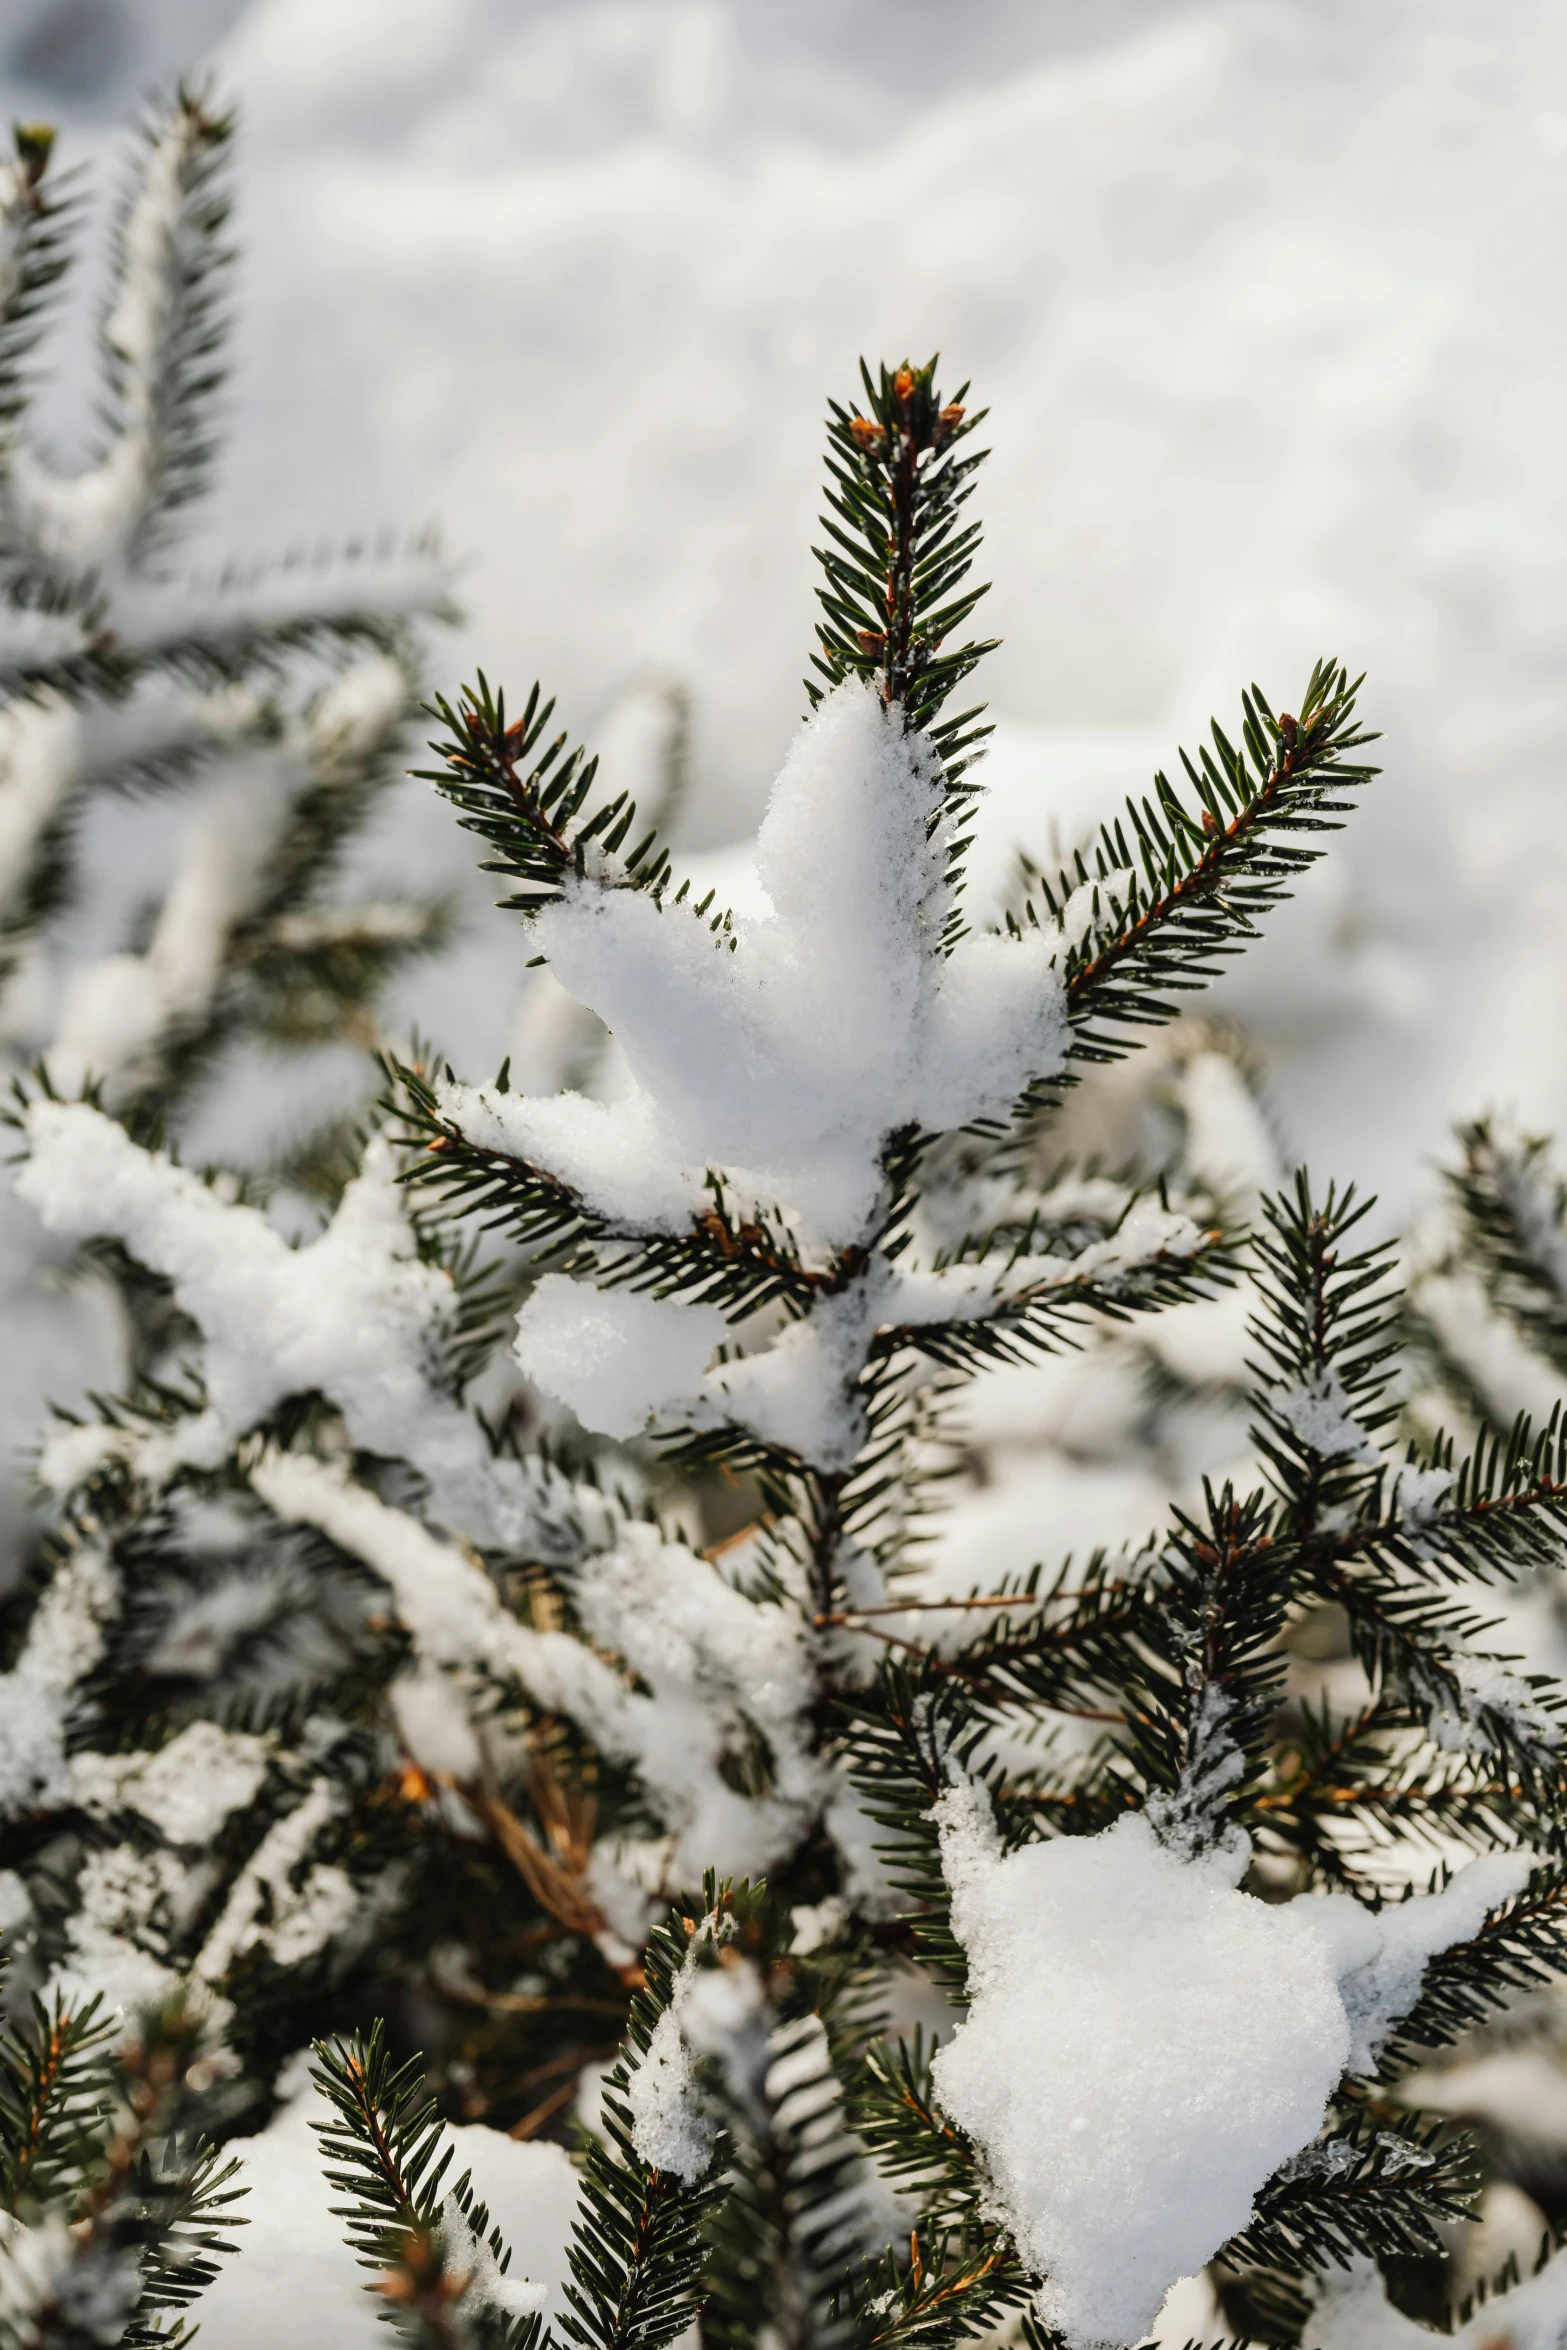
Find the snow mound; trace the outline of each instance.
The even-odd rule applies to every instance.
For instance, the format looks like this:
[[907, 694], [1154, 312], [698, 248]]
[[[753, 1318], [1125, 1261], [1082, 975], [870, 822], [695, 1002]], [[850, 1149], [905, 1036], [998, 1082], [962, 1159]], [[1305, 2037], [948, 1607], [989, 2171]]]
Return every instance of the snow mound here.
[[1190, 1859], [1161, 1844], [1144, 1815], [1129, 1815], [1098, 1836], [1037, 1842], [1006, 1855], [975, 1790], [953, 1787], [937, 1808], [955, 1928], [969, 1955], [972, 2007], [934, 2064], [941, 2104], [983, 2149], [1001, 2211], [1041, 2283], [1039, 2311], [1076, 2349], [1142, 2339], [1172, 2284], [1199, 2269], [1249, 2219], [1256, 2195], [1279, 2166], [1317, 2136], [1329, 2096], [1346, 2068], [1364, 2069], [1391, 2023], [1414, 2003], [1427, 1958], [1472, 1933], [1491, 1906], [1519, 1889], [1529, 1871], [1524, 1855], [1498, 1853], [1471, 1864], [1446, 1892], [1375, 1914], [1345, 1896], [1269, 1905], [1237, 1889], [1245, 1850]]

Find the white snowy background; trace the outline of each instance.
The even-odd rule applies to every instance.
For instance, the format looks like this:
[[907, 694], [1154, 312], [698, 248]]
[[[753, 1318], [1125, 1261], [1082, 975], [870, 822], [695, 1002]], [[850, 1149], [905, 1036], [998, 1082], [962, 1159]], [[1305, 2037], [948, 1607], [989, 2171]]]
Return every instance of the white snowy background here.
[[[301, 545], [435, 519], [459, 564], [467, 627], [438, 653], [444, 683], [483, 663], [516, 691], [541, 674], [582, 730], [638, 675], [676, 676], [694, 695], [695, 782], [685, 840], [714, 847], [751, 829], [802, 703], [824, 394], [852, 390], [856, 357], [944, 351], [993, 411], [994, 456], [981, 489], [991, 572], [998, 835], [1071, 836], [1088, 805], [1138, 784], [1253, 674], [1286, 706], [1318, 650], [1364, 665], [1388, 774], [1339, 856], [1228, 997], [1265, 1042], [1288, 1140], [1322, 1169], [1377, 1186], [1400, 1222], [1420, 1205], [1450, 1117], [1496, 1103], [1566, 1125], [1563, 784], [1567, 724], [1567, 17], [1539, 0], [325, 0], [11, 0], [0, 56], [6, 102], [62, 121], [74, 152], [106, 157], [139, 89], [206, 57], [242, 105], [243, 312], [226, 468], [196, 551]], [[508, 1040], [521, 948], [470, 883], [475, 925], [437, 984], [422, 976], [405, 1002], [473, 1075], [488, 1074]], [[385, 869], [470, 876], [469, 845], [434, 798], [411, 786], [375, 856]], [[85, 408], [67, 355], [54, 416], [66, 452]]]

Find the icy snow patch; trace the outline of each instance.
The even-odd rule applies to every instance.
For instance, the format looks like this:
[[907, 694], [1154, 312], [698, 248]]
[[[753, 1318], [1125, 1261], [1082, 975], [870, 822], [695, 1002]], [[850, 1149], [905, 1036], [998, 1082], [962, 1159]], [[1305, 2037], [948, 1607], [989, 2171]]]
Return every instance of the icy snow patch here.
[[1200, 2268], [1248, 2220], [1255, 2196], [1275, 2170], [1316, 2136], [1329, 2095], [1346, 2067], [1365, 2068], [1390, 2024], [1415, 2001], [1427, 1958], [1473, 1932], [1490, 1907], [1522, 1886], [1530, 1864], [1521, 1854], [1484, 1856], [1441, 1894], [1374, 1915], [1346, 1896], [1269, 1905], [1237, 1890], [1237, 1853], [1188, 1859], [1160, 1844], [1146, 1818], [1131, 1814], [1100, 1835], [1039, 1842], [1003, 1856], [991, 1817], [971, 1786], [955, 1786], [936, 1807], [956, 1931], [969, 1953], [971, 2008], [935, 2061], [941, 2103], [984, 2149], [999, 2204], [1041, 2286], [1040, 2313], [1074, 2345], [1137, 2341], [1147, 2332], [1170, 2285]]

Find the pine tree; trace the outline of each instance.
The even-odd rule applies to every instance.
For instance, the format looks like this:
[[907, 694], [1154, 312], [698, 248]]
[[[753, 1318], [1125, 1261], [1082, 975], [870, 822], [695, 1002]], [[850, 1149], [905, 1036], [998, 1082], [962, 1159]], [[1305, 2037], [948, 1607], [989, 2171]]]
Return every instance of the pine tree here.
[[[87, 1084], [135, 1133], [175, 1138], [248, 1043], [266, 1052], [347, 1037], [373, 1043], [375, 992], [404, 958], [438, 942], [447, 912], [437, 901], [336, 902], [336, 871], [381, 791], [396, 778], [418, 678], [414, 623], [445, 605], [434, 549], [263, 565], [231, 563], [217, 579], [179, 574], [177, 537], [209, 488], [220, 431], [233, 255], [227, 237], [232, 118], [190, 87], [148, 113], [116, 211], [98, 350], [98, 442], [84, 471], [60, 473], [41, 448], [36, 357], [78, 235], [81, 190], [54, 171], [52, 132], [22, 127], [0, 179], [0, 1051], [15, 1070], [41, 1055], [48, 1082], [74, 1096]], [[40, 1395], [96, 1378], [125, 1346], [139, 1365], [160, 1343], [144, 1289], [39, 1257], [35, 1225], [5, 1207], [0, 1278], [13, 1345], [0, 1417], [9, 1488], [18, 1448], [38, 1435]], [[178, 793], [185, 807], [162, 900], [134, 909], [124, 952], [84, 957], [70, 935], [104, 811]], [[5, 1540], [26, 1542], [15, 1497], [0, 1513]], [[311, 1165], [332, 1152], [323, 1133]]]
[[[1058, 873], [1034, 872], [996, 931], [967, 928], [960, 880], [984, 717], [972, 705], [977, 415], [908, 364], [831, 410], [820, 635], [809, 702], [757, 844], [767, 918], [700, 901], [534, 688], [515, 717], [487, 683], [440, 711], [438, 785], [485, 844], [525, 943], [614, 1038], [624, 1081], [608, 1098], [463, 1084], [430, 1052], [389, 1060], [386, 1108], [324, 1232], [295, 1247], [229, 1186], [180, 1166], [96, 1100], [23, 1089], [21, 1192], [53, 1232], [119, 1248], [180, 1317], [162, 1357], [94, 1425], [63, 1428], [43, 1460], [63, 1504], [48, 1563], [19, 1606], [0, 1720], [7, 1898], [26, 1976], [48, 1998], [185, 1999], [230, 2064], [200, 2117], [218, 2135], [263, 2120], [282, 2058], [315, 2039], [325, 2168], [384, 2309], [411, 2343], [542, 2341], [545, 2302], [460, 2163], [454, 2120], [559, 2132], [585, 2065], [604, 2067], [554, 2337], [587, 2350], [674, 2341], [942, 2346], [1006, 2323], [1037, 2345], [1138, 2341], [1177, 2280], [1205, 2271], [1227, 2320], [1256, 2338], [1347, 2342], [1382, 2288], [1436, 2262], [1480, 2183], [1472, 2144], [1399, 2094], [1425, 2061], [1563, 1963], [1561, 1694], [1492, 1645], [1488, 1592], [1559, 1561], [1567, 1499], [1563, 1426], [1400, 1435], [1407, 1316], [1389, 1249], [1364, 1242], [1365, 1204], [1296, 1175], [1239, 1231], [1215, 1181], [1135, 1185], [1061, 1160], [1076, 1081], [1133, 1049], [1250, 938], [1372, 776], [1348, 674], [1322, 662], [1292, 713], [1249, 691], [1241, 713]], [[1116, 1555], [1052, 1557], [1000, 1588], [932, 1592], [921, 1561], [951, 1470], [948, 1412], [978, 1370], [1146, 1324], [1220, 1294], [1244, 1266], [1252, 1280], [1251, 1463]], [[506, 1347], [581, 1432], [545, 1443], [479, 1403]], [[1350, 1698], [1312, 1695], [1301, 1654], [1326, 1616], [1347, 1627]], [[1525, 2292], [1562, 2297], [1554, 2263]]]

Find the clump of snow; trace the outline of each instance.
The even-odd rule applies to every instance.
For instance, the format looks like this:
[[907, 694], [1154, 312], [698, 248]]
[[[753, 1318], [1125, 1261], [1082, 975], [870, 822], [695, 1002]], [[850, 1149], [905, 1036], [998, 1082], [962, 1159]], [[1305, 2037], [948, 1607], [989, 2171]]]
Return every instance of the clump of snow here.
[[77, 1683], [98, 1661], [104, 1645], [104, 1620], [117, 1595], [117, 1582], [102, 1551], [83, 1543], [68, 1553], [37, 1605], [16, 1664], [0, 1678], [0, 1816], [65, 1801], [70, 1784], [64, 1743], [68, 1712]]
[[1267, 1904], [1237, 1889], [1244, 1850], [1191, 1857], [1161, 1843], [1146, 1817], [1131, 1814], [1100, 1835], [1031, 1844], [1004, 1856], [989, 1812], [972, 1786], [959, 1784], [936, 1807], [955, 1929], [969, 1956], [971, 2008], [935, 2061], [941, 2104], [983, 2149], [1000, 2208], [1039, 2278], [1041, 2315], [1074, 2345], [1135, 2341], [1149, 2328], [1170, 2285], [1200, 2268], [1247, 2221], [1256, 2195], [1275, 2170], [1314, 2139], [1341, 2073], [1370, 2065], [1381, 2037], [1416, 2000], [1426, 1960], [1474, 1932], [1492, 1905], [1519, 1889], [1529, 1870], [1524, 1855], [1492, 1854], [1470, 1865], [1444, 1893], [1374, 1914], [1346, 1896]]
[[632, 2144], [649, 2168], [667, 2172], [692, 2187], [705, 2173], [710, 2163], [716, 2134], [714, 2123], [697, 2105], [694, 2060], [680, 2027], [679, 2003], [690, 1979], [685, 1972], [678, 1979], [672, 2001], [657, 2020], [647, 2049], [629, 2079], [625, 2098], [632, 2118]]
[[869, 689], [854, 681], [835, 689], [809, 719], [785, 760], [757, 840], [757, 872], [772, 911], [716, 932], [687, 905], [657, 907], [648, 895], [589, 873], [534, 919], [534, 939], [565, 987], [606, 1022], [625, 1057], [632, 1081], [626, 1097], [589, 1122], [604, 1140], [594, 1182], [619, 1215], [634, 1212], [614, 1191], [610, 1168], [639, 1137], [638, 1186], [652, 1157], [673, 1191], [690, 1182], [679, 1171], [724, 1166], [739, 1189], [762, 1201], [785, 1199], [819, 1241], [846, 1246], [862, 1233], [880, 1190], [879, 1154], [889, 1133], [912, 1121], [940, 1130], [1007, 1109], [1029, 1077], [1054, 1073], [1065, 1043], [1055, 933], [970, 936], [945, 960], [937, 948], [947, 901], [939, 766], [928, 743], [903, 731]]
[[[640, 1688], [571, 1632], [535, 1630], [508, 1614], [480, 1562], [318, 1460], [271, 1450], [250, 1469], [254, 1489], [278, 1514], [318, 1528], [381, 1574], [426, 1664], [514, 1678], [542, 1709], [566, 1713], [607, 1754], [635, 1768], [676, 1840], [671, 1866], [675, 1882], [698, 1882], [707, 1865], [735, 1873], [763, 1870], [792, 1845], [823, 1794], [822, 1770], [809, 1752], [803, 1722], [815, 1688], [796, 1620], [777, 1604], [745, 1598], [705, 1561], [644, 1523], [625, 1524], [611, 1546], [580, 1561], [571, 1575], [572, 1596], [592, 1641], [622, 1659]], [[729, 1786], [717, 1767], [749, 1725], [763, 1731], [775, 1760], [773, 1791], [751, 1798]]]
[[127, 2015], [174, 1990], [179, 1978], [169, 1960], [172, 1935], [188, 1923], [206, 1887], [198, 1873], [170, 1851], [141, 1851], [124, 1844], [87, 1853], [79, 1871], [76, 1908], [69, 1919], [66, 1948], [50, 1979], [50, 1990], [68, 1999], [82, 2000], [101, 1995], [107, 2008]]
[[[290, 2098], [262, 2134], [233, 2142], [248, 2192], [240, 2210], [248, 2223], [235, 2239], [238, 2249], [193, 2307], [205, 2350], [270, 2350], [279, 2339], [330, 2340], [337, 2350], [383, 2350], [389, 2336], [379, 2314], [385, 2306], [343, 2240], [344, 2220], [331, 2209], [340, 2200], [323, 2176], [318, 2126], [331, 2121], [334, 2109], [311, 2087]], [[548, 2306], [556, 2300], [567, 2273], [570, 2232], [577, 2201], [577, 2179], [565, 2151], [552, 2143], [516, 2141], [477, 2124], [448, 2128], [454, 2178], [466, 2171], [514, 2255], [505, 2279], [494, 2279], [476, 2248], [473, 2258], [475, 2286], [506, 2305]]]
[[763, 2043], [759, 2028], [766, 2000], [757, 1969], [731, 1952], [713, 1959], [714, 1941], [723, 1942], [723, 1928], [710, 1920], [697, 1927], [646, 2050], [628, 2079], [626, 2099], [632, 2118], [632, 2144], [649, 2168], [669, 2171], [691, 2187], [709, 2168], [717, 2138], [717, 2122], [702, 2098], [695, 2061], [699, 2056], [717, 2060], [736, 2088], [743, 2090], [750, 2069], [742, 2045], [755, 2037], [759, 2056]]
[[698, 1390], [706, 1364], [726, 1333], [724, 1317], [716, 1307], [661, 1300], [626, 1290], [600, 1290], [561, 1275], [547, 1275], [539, 1281], [519, 1313], [513, 1352], [520, 1367], [545, 1393], [568, 1404], [585, 1428], [618, 1439], [638, 1434], [661, 1406]]
[[190, 1724], [165, 1746], [153, 1753], [105, 1754], [83, 1751], [72, 1757], [69, 1767], [71, 1800], [100, 1815], [130, 1809], [152, 1822], [174, 1844], [192, 1846], [209, 1841], [233, 1812], [251, 1803], [266, 1776], [271, 1742], [255, 1734], [226, 1730], [204, 1719]]
[[225, 1906], [195, 1961], [197, 1981], [218, 1984], [238, 1957], [259, 1947], [285, 1968], [314, 1957], [357, 1918], [361, 1899], [347, 1873], [335, 1863], [310, 1862], [311, 1849], [344, 1808], [341, 1792], [329, 1779], [318, 1776], [300, 1802], [271, 1827], [234, 1880]]
[[426, 1770], [446, 1774], [460, 1783], [477, 1781], [482, 1765], [482, 1752], [467, 1708], [451, 1677], [423, 1661], [416, 1669], [399, 1675], [389, 1686], [388, 1698], [399, 1734], [410, 1755]]
[[171, 1278], [178, 1301], [201, 1327], [210, 1411], [153, 1438], [209, 1465], [289, 1395], [320, 1390], [340, 1409], [357, 1445], [412, 1462], [430, 1481], [436, 1507], [473, 1532], [513, 1540], [539, 1527], [523, 1470], [492, 1457], [478, 1424], [439, 1388], [433, 1370], [458, 1302], [448, 1274], [421, 1261], [389, 1145], [374, 1136], [325, 1233], [295, 1250], [258, 1210], [227, 1201], [190, 1171], [134, 1144], [116, 1122], [90, 1105], [41, 1099], [23, 1117], [31, 1154], [15, 1186], [54, 1232], [119, 1237], [139, 1260]]
[[[440, 1112], [474, 1144], [543, 1167], [606, 1218], [644, 1230], [679, 1232], [710, 1203], [701, 1170], [676, 1164], [661, 1144], [650, 1100], [639, 1092], [611, 1105], [572, 1091], [541, 1098], [441, 1079], [435, 1091]], [[574, 1002], [553, 982], [565, 1003]]]

